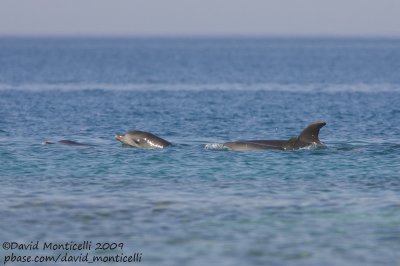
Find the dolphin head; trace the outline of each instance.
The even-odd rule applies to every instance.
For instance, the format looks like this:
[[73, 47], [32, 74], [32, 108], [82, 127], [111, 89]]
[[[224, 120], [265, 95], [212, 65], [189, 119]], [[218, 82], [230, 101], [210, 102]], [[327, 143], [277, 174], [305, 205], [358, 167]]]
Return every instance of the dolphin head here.
[[148, 132], [143, 131], [133, 130], [134, 131], [129, 131], [123, 135], [117, 135], [116, 134], [115, 139], [121, 142], [126, 145], [139, 148], [151, 148], [149, 149], [158, 148], [164, 148], [170, 145], [171, 144], [167, 141]]
[[115, 137], [115, 139], [126, 145], [132, 146], [135, 147], [140, 147], [140, 138], [135, 138], [132, 134], [128, 134], [122, 135], [116, 134]]

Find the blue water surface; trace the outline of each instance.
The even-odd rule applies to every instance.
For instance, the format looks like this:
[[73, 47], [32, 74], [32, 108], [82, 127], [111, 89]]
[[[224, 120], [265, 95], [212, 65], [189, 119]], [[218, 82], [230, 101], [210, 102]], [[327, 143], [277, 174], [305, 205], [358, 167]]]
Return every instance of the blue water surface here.
[[[2, 38], [0, 42], [0, 240], [27, 243], [34, 241], [63, 243], [67, 241], [124, 242], [124, 254], [142, 252], [142, 265], [400, 265], [400, 40], [392, 39], [88, 39], [71, 38], [56, 39]], [[229, 151], [220, 148], [219, 143], [242, 139], [290, 139], [315, 120], [328, 122], [319, 135], [326, 148], [308, 148], [295, 151]], [[114, 137], [131, 129], [149, 131], [172, 142], [172, 146], [162, 150], [147, 150], [123, 147]], [[43, 140], [55, 142], [63, 139], [73, 140], [93, 146], [42, 145]], [[61, 252], [17, 251], [17, 254], [58, 254]], [[11, 251], [0, 248], [0, 264]], [[70, 262], [61, 265], [88, 265]], [[24, 262], [9, 265], [29, 265]], [[118, 254], [114, 251], [103, 254]]]

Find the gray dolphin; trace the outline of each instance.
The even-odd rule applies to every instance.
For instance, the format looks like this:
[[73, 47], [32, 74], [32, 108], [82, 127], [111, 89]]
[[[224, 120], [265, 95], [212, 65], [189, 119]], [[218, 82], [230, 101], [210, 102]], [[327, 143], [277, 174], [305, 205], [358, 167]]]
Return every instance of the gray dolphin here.
[[293, 150], [298, 149], [312, 145], [322, 145], [318, 137], [321, 128], [327, 124], [323, 121], [318, 121], [313, 123], [308, 126], [301, 132], [299, 136], [292, 138], [288, 140], [245, 140], [230, 142], [223, 143], [223, 146], [231, 150]]
[[[61, 140], [59, 141], [58, 142], [58, 143], [71, 146], [91, 146], [93, 145], [81, 143], [75, 141], [69, 140]], [[54, 142], [46, 141], [45, 141], [41, 143], [44, 145], [52, 144], [56, 144]]]
[[123, 143], [124, 144], [134, 147], [141, 148], [164, 148], [170, 145], [171, 143], [151, 133], [142, 131], [129, 131], [123, 135], [117, 135], [116, 134], [115, 139]]

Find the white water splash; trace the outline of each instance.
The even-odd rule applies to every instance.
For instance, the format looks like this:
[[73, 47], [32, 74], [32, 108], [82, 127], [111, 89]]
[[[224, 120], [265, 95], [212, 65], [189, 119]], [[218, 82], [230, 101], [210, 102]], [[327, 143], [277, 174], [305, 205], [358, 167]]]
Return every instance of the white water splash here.
[[209, 150], [227, 150], [228, 148], [222, 144], [220, 143], [209, 143], [204, 146], [204, 149]]
[[300, 148], [300, 150], [315, 150], [327, 148], [326, 147], [324, 144], [311, 144], [311, 145], [304, 147]]

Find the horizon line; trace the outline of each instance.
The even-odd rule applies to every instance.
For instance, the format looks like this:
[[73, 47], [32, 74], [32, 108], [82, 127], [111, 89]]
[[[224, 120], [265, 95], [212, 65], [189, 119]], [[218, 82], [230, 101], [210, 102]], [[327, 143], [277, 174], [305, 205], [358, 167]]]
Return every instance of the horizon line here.
[[400, 39], [400, 35], [392, 35], [362, 34], [113, 34], [82, 33], [78, 34], [66, 34], [64, 33], [60, 34], [56, 33], [46, 34], [6, 34], [0, 33], [0, 39], [9, 38], [51, 38], [58, 39], [69, 38], [96, 39], [100, 38], [111, 39]]

